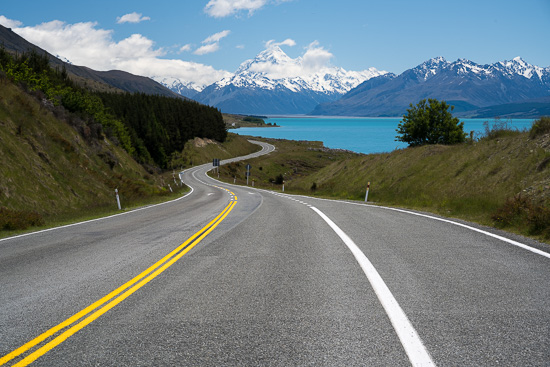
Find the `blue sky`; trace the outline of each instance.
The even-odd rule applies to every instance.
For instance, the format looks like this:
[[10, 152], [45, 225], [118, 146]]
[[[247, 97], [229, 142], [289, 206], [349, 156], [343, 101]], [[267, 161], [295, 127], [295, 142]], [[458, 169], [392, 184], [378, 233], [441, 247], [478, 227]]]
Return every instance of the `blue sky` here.
[[116, 68], [147, 76], [172, 75], [204, 84], [235, 71], [242, 62], [253, 57], [267, 47], [269, 41], [282, 44], [281, 48], [292, 58], [302, 57], [308, 50], [330, 65], [358, 71], [373, 67], [398, 74], [433, 57], [442, 56], [450, 61], [465, 58], [480, 64], [488, 64], [521, 56], [527, 63], [544, 67], [550, 66], [550, 0], [475, 0], [448, 1], [444, 0], [340, 0], [336, 1], [306, 0], [223, 0], [147, 1], [141, 0], [49, 1], [28, 0], [24, 1], [2, 1], [0, 8], [0, 24], [7, 25], [32, 42], [77, 64], [103, 70]]

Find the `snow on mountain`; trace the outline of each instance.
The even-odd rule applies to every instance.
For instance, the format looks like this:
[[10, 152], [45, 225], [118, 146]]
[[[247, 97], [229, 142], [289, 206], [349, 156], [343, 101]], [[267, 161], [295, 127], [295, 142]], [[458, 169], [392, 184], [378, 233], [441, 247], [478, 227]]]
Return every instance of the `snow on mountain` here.
[[550, 72], [550, 67], [544, 68], [537, 66], [532, 65], [526, 62], [519, 56], [513, 59], [513, 60], [498, 62], [490, 66], [494, 69], [502, 72], [503, 74], [511, 76], [516, 75], [520, 75], [526, 78], [530, 79], [535, 75], [541, 80], [546, 73], [547, 76]]
[[514, 103], [519, 104], [541, 99], [550, 96], [550, 67], [543, 68], [529, 64], [519, 57], [510, 60], [487, 65], [481, 65], [466, 59], [459, 59], [454, 62], [448, 62], [441, 56], [427, 61], [394, 77], [386, 76], [373, 78], [353, 89], [337, 101], [320, 104], [312, 113], [319, 115], [373, 116], [399, 116], [404, 113], [410, 103], [415, 103], [425, 98], [434, 98], [447, 101], [456, 107], [455, 112], [474, 115], [478, 109]]
[[257, 88], [271, 90], [279, 88], [285, 88], [297, 93], [305, 90], [324, 93], [329, 95], [334, 94], [342, 95], [366, 80], [387, 73], [373, 68], [362, 71], [347, 71], [338, 67], [325, 67], [318, 70], [309, 70], [301, 57], [294, 59], [290, 58], [280, 47], [274, 46], [263, 51], [254, 58], [242, 63], [233, 76], [221, 80], [216, 83], [216, 87], [220, 89], [230, 85], [237, 87]]
[[205, 88], [205, 86], [198, 85], [194, 83], [190, 82], [184, 82], [178, 78], [164, 77], [160, 77], [156, 76], [151, 78], [174, 92], [189, 98], [192, 98]]
[[423, 63], [412, 69], [413, 72], [420, 77], [425, 80], [429, 79], [428, 78], [437, 74], [437, 72], [446, 67], [450, 64], [445, 58], [441, 57], [437, 57], [429, 60]]
[[313, 59], [307, 57], [307, 53], [300, 57], [294, 59], [290, 57], [277, 46], [270, 46], [252, 59], [244, 61], [233, 75], [222, 79], [206, 88], [193, 98], [199, 102], [218, 107], [222, 112], [250, 114], [304, 114], [309, 112], [318, 104], [335, 100], [366, 80], [387, 73], [373, 68], [362, 71], [347, 71], [342, 68], [317, 64]]

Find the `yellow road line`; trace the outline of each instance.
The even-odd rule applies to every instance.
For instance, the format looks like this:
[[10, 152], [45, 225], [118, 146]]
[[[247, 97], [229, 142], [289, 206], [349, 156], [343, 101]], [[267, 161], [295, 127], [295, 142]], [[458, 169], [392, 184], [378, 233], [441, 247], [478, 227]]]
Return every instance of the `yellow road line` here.
[[[224, 209], [218, 216], [197, 232], [181, 245], [136, 277], [71, 317], [15, 350], [0, 359], [0, 366], [37, 345], [64, 328], [72, 324], [118, 295], [128, 288], [134, 286], [115, 299], [95, 312], [79, 323], [73, 326], [54, 339], [26, 357], [14, 366], [25, 366], [31, 363], [35, 360], [102, 315], [150, 281], [172, 265], [189, 251], [221, 223], [233, 208], [236, 203], [236, 199], [229, 204]], [[179, 251], [178, 255], [167, 261]], [[139, 284], [133, 285], [139, 281]]]

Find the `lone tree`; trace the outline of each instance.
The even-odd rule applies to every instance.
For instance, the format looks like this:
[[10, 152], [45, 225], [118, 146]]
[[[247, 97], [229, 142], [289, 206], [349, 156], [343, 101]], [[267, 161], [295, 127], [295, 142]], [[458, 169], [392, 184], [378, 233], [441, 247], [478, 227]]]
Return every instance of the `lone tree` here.
[[466, 138], [463, 128], [464, 123], [460, 122], [458, 118], [452, 116], [451, 112], [455, 106], [450, 106], [444, 101], [439, 101], [435, 99], [423, 99], [415, 107], [411, 103], [409, 108], [404, 116], [402, 121], [398, 124], [396, 140], [407, 143], [411, 146], [419, 146], [427, 144], [454, 144], [464, 142]]

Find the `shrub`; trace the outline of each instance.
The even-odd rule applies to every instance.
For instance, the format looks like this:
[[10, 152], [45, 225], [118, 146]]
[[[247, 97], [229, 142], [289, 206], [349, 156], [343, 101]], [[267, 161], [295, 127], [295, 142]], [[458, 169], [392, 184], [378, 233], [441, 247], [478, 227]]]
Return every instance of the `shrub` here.
[[542, 135], [550, 133], [550, 116], [544, 116], [537, 120], [535, 121], [532, 126], [529, 132], [529, 135], [532, 139]]
[[506, 203], [493, 214], [492, 218], [497, 227], [503, 228], [513, 226], [520, 228], [527, 228], [527, 233], [534, 235], [542, 235], [547, 238], [550, 238], [550, 208], [546, 205], [536, 204], [527, 198], [518, 195], [513, 198], [506, 201]]
[[487, 121], [483, 122], [484, 130], [484, 135], [481, 137], [483, 138], [491, 140], [519, 134], [521, 132], [517, 128], [513, 128], [510, 120], [502, 120], [496, 117], [492, 125]]
[[402, 121], [398, 124], [396, 140], [407, 143], [411, 146], [419, 146], [429, 144], [452, 144], [461, 143], [466, 140], [466, 135], [463, 130], [464, 123], [460, 122], [458, 118], [452, 116], [451, 112], [455, 106], [450, 106], [444, 101], [439, 101], [435, 99], [423, 99], [415, 107], [411, 104]]
[[39, 226], [44, 224], [44, 221], [40, 214], [34, 212], [22, 211], [18, 211], [10, 209], [4, 207], [0, 207], [0, 230], [19, 230], [26, 229], [31, 226]]

